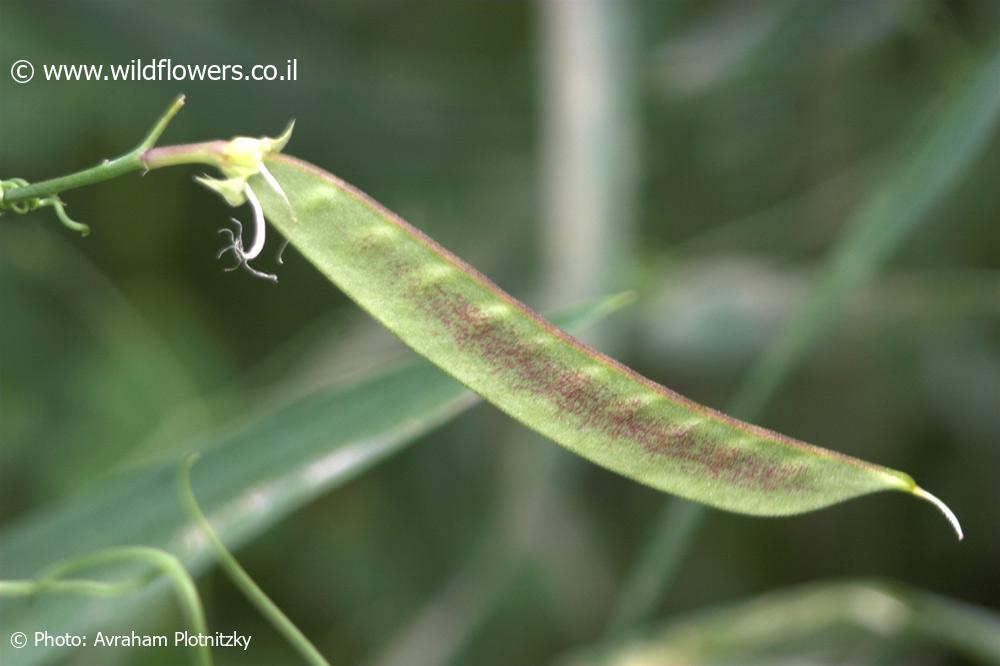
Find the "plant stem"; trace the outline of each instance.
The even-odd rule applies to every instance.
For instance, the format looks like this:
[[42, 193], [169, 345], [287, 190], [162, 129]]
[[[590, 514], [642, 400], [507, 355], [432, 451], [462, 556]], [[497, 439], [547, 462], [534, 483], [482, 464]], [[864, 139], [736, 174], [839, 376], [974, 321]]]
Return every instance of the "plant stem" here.
[[105, 161], [96, 166], [67, 175], [12, 189], [4, 193], [3, 201], [7, 205], [38, 198], [56, 195], [64, 191], [97, 183], [112, 179], [143, 168], [140, 154], [131, 152], [114, 159]]
[[190, 481], [190, 471], [199, 456], [195, 454], [188, 457], [183, 464], [178, 479], [180, 495], [191, 517], [203, 532], [230, 581], [236, 586], [272, 625], [293, 647], [306, 662], [313, 666], [331, 666], [312, 643], [253, 580], [232, 555], [218, 536], [197, 503]]
[[202, 163], [217, 166], [220, 160], [220, 149], [224, 142], [219, 141], [154, 148], [155, 144], [184, 103], [184, 95], [177, 97], [141, 142], [129, 152], [95, 166], [67, 175], [6, 190], [0, 196], [0, 203], [7, 207], [17, 203], [57, 195], [65, 191], [102, 182], [133, 172], [180, 164]]
[[639, 79], [634, 73], [639, 70], [637, 7], [614, 0], [582, 0], [575, 2], [546, 1], [538, 4], [541, 50], [543, 207], [544, 235], [542, 242], [545, 264], [546, 299], [550, 304], [574, 302], [610, 292], [629, 282], [636, 246], [640, 125], [638, 113]]

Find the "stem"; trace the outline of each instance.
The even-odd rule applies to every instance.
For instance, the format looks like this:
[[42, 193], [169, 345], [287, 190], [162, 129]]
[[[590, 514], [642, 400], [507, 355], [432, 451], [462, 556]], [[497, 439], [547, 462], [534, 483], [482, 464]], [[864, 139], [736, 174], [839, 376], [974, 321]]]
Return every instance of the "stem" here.
[[112, 179], [143, 168], [141, 154], [133, 151], [112, 160], [107, 160], [96, 166], [67, 175], [8, 190], [4, 193], [3, 202], [7, 205], [38, 198], [56, 195], [64, 191], [97, 183]]
[[197, 503], [190, 481], [190, 471], [199, 456], [195, 454], [188, 457], [183, 464], [178, 479], [180, 495], [190, 516], [201, 529], [209, 542], [224, 571], [231, 581], [272, 625], [292, 646], [306, 662], [312, 666], [331, 666], [312, 643], [253, 580], [232, 555], [218, 536]]
[[185, 102], [185, 96], [182, 94], [177, 97], [166, 111], [158, 120], [142, 142], [131, 152], [136, 153], [142, 153], [153, 147], [159, 139], [172, 119], [183, 106]]
[[142, 155], [142, 161], [143, 169], [147, 171], [164, 167], [187, 164], [205, 164], [213, 166], [220, 166], [222, 159], [222, 151], [228, 142], [221, 140], [157, 147], [146, 150]]
[[160, 167], [181, 164], [201, 163], [217, 166], [220, 158], [218, 149], [225, 143], [220, 141], [155, 148], [155, 144], [184, 103], [185, 97], [178, 96], [144, 138], [134, 149], [120, 156], [97, 165], [71, 174], [6, 190], [0, 201], [5, 206], [40, 198], [55, 196], [65, 191], [106, 181], [136, 171], [146, 171]]
[[637, 228], [639, 119], [638, 115], [639, 79], [634, 73], [639, 62], [637, 8], [631, 3], [604, 0], [552, 1], [538, 3], [541, 42], [543, 210], [546, 298], [551, 303], [574, 302], [618, 289], [629, 279], [636, 247]]

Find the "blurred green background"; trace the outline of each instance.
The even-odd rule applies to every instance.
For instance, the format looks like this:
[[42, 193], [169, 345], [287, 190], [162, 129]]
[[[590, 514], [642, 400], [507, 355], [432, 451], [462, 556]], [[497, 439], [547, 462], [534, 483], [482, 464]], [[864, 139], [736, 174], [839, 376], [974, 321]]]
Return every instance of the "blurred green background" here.
[[[278, 133], [291, 117], [298, 122], [288, 151], [356, 184], [534, 307], [564, 306], [620, 289], [635, 289], [639, 301], [589, 338], [643, 373], [705, 404], [723, 408], [799, 306], [853, 218], [907, 167], [949, 107], [1000, 50], [1000, 4], [989, 0], [754, 2], [494, 2], [0, 1], [0, 176], [42, 180], [129, 150], [176, 93], [188, 94], [163, 143]], [[65, 193], [71, 215], [94, 229], [86, 240], [66, 231], [46, 211], [2, 218], [0, 234], [0, 530], [24, 525], [39, 509], [70, 505], [147, 454], [217, 430], [318, 386], [365, 373], [409, 354], [291, 251], [276, 286], [223, 270], [214, 257], [229, 209], [181, 167]], [[1000, 612], [1000, 324], [1000, 134], [985, 100], [986, 131], [973, 136], [966, 159], [928, 162], [949, 187], [914, 214], [914, 224], [877, 272], [849, 292], [756, 420], [764, 426], [907, 472], [948, 503], [963, 520], [968, 539], [959, 545], [933, 509], [903, 496], [878, 495], [805, 516], [772, 521], [710, 511], [685, 544], [678, 574], [643, 626], [803, 582], [863, 578], [889, 579]], [[665, 497], [575, 458], [482, 405], [441, 427], [363, 476], [310, 503], [237, 551], [248, 570], [335, 664], [420, 663], [420, 653], [460, 664], [539, 664], [600, 640]], [[133, 58], [170, 58], [179, 63], [299, 64], [297, 82], [12, 82], [6, 69], [21, 57], [39, 64], [126, 63]], [[824, 641], [801, 646], [807, 663], [976, 664], [976, 656], [909, 634], [870, 644], [823, 631]], [[295, 663], [289, 651], [217, 571], [199, 577], [211, 624], [255, 634], [254, 663]], [[167, 602], [147, 608], [149, 626], [172, 631], [177, 615]], [[124, 663], [158, 663], [156, 651], [99, 657]], [[0, 558], [0, 577], [31, 574]], [[58, 559], [60, 553], [38, 553], [38, 567]], [[92, 663], [85, 658], [61, 652], [64, 663]], [[224, 652], [219, 663], [249, 663]]]

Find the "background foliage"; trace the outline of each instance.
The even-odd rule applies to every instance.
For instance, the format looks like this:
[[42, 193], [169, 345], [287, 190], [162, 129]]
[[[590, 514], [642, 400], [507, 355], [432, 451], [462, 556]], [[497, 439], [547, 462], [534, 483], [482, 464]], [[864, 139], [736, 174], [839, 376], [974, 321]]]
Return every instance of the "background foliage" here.
[[[297, 83], [0, 83], [0, 175], [38, 179], [67, 172], [129, 148], [174, 94], [187, 92], [189, 105], [170, 128], [166, 141], [277, 133], [293, 115], [297, 132], [288, 150], [356, 184], [533, 305], [579, 300], [621, 287], [638, 289], [639, 303], [602, 331], [596, 342], [644, 373], [704, 403], [722, 407], [794, 309], [852, 214], [881, 191], [928, 133], [947, 98], [999, 47], [1000, 7], [994, 2], [621, 2], [592, 35], [603, 40], [614, 104], [602, 122], [611, 139], [596, 142], [597, 182], [614, 184], [596, 256], [581, 241], [589, 231], [560, 226], [560, 174], [579, 168], [579, 156], [559, 154], [561, 62], [548, 50], [559, 34], [541, 6], [526, 3], [214, 2], [0, 2], [1, 62], [108, 63], [164, 57], [187, 63], [277, 63], [299, 58]], [[408, 355], [299, 258], [288, 256], [279, 287], [219, 270], [216, 229], [230, 212], [181, 169], [125, 179], [65, 195], [72, 215], [95, 230], [85, 241], [56, 226], [47, 215], [3, 219], [0, 252], [0, 528], [16, 529], [43, 507], [70, 506], [150, 455], [207, 433], [230, 430], [250, 415], [335, 381], [343, 382]], [[687, 548], [679, 577], [655, 614], [663, 619], [811, 580], [882, 578], [1000, 610], [998, 485], [992, 475], [1000, 462], [1000, 230], [997, 219], [1000, 155], [997, 133], [874, 279], [858, 289], [770, 402], [762, 425], [907, 472], [953, 506], [969, 537], [959, 546], [932, 508], [890, 494], [791, 519], [763, 520], [712, 512]], [[471, 664], [539, 663], [601, 639], [617, 594], [663, 503], [662, 495], [574, 459], [486, 407], [476, 407], [365, 474], [302, 509], [237, 551], [247, 568], [335, 663], [392, 663], [400, 648]], [[200, 579], [211, 625], [255, 634], [260, 663], [290, 657], [223, 578], [209, 572]], [[864, 646], [824, 631], [823, 649], [870, 663], [968, 664], [973, 657], [905, 635], [889, 648]], [[173, 607], [161, 603], [143, 621], [167, 631], [177, 622]], [[443, 612], [437, 625], [412, 624], [429, 605]], [[430, 626], [415, 648], [406, 628]], [[591, 202], [592, 191], [571, 192], [568, 202]], [[567, 286], [567, 266], [584, 272]]]

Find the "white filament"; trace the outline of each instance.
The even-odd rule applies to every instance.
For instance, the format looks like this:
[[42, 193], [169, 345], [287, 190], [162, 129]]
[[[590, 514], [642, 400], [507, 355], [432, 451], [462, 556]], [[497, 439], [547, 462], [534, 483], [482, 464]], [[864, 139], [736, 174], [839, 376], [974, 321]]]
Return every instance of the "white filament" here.
[[950, 523], [956, 533], [959, 540], [963, 540], [964, 536], [963, 531], [957, 518], [947, 505], [935, 496], [919, 487], [912, 492], [917, 496], [930, 502], [937, 507]]
[[291, 203], [281, 186], [262, 162], [258, 172], [272, 189], [284, 202], [290, 214], [293, 223], [299, 222]]
[[250, 248], [243, 253], [243, 258], [246, 262], [259, 256], [263, 249], [265, 243], [266, 225], [264, 214], [260, 202], [249, 185], [244, 185], [244, 191], [245, 195], [253, 210], [254, 222], [254, 234], [253, 243]]

